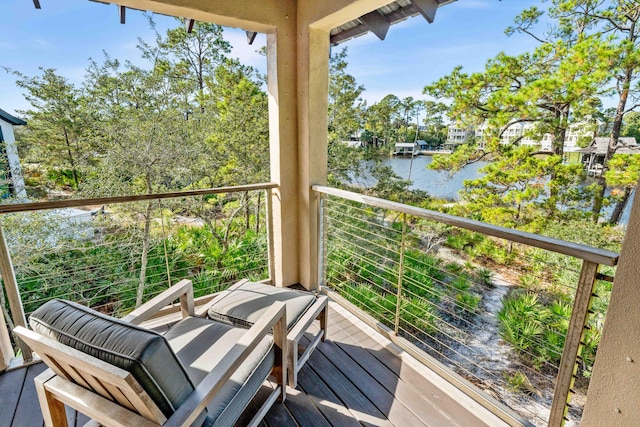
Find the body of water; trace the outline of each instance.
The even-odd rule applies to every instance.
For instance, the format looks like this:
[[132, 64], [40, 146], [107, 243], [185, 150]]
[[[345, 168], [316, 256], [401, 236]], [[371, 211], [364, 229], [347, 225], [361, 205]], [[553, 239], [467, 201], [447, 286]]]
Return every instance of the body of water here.
[[[400, 157], [392, 157], [384, 159], [383, 163], [391, 167], [394, 172], [400, 177], [404, 179], [410, 179], [412, 182], [411, 189], [415, 189], [424, 190], [434, 197], [455, 200], [459, 200], [459, 196], [458, 191], [463, 188], [463, 180], [479, 178], [482, 174], [478, 171], [489, 162], [480, 161], [466, 166], [456, 173], [452, 175], [445, 171], [437, 171], [426, 168], [434, 159], [430, 156], [419, 156], [412, 159]], [[629, 201], [621, 218], [620, 224], [627, 224], [633, 199], [635, 192], [633, 193]], [[613, 210], [613, 206], [603, 209], [603, 218], [608, 218]], [[364, 178], [363, 180], [354, 180], [362, 185], [368, 186], [372, 184], [371, 179]]]

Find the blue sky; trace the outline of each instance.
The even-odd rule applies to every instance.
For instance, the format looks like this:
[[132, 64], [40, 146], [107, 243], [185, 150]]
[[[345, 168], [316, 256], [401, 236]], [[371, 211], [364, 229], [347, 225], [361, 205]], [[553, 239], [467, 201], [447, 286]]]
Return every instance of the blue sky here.
[[[411, 96], [423, 100], [422, 90], [425, 85], [447, 74], [457, 65], [462, 65], [467, 71], [480, 71], [487, 60], [502, 51], [515, 55], [533, 48], [536, 44], [530, 37], [522, 35], [505, 37], [504, 30], [521, 10], [532, 5], [545, 6], [541, 0], [459, 0], [438, 10], [434, 24], [429, 24], [420, 17], [411, 18], [391, 27], [385, 41], [380, 41], [371, 33], [349, 41], [337, 47], [348, 46], [349, 71], [366, 89], [362, 97], [370, 104], [392, 92], [400, 97]], [[113, 57], [141, 64], [136, 46], [139, 37], [151, 42], [154, 37], [143, 13], [127, 10], [127, 24], [120, 25], [116, 6], [100, 4], [83, 0], [40, 0], [43, 9], [37, 11], [29, 0], [2, 0], [3, 25], [0, 34], [0, 67], [8, 67], [32, 76], [38, 74], [38, 67], [54, 68], [71, 82], [77, 84], [81, 82], [90, 58], [101, 60], [104, 49]], [[256, 66], [264, 72], [266, 68], [265, 59], [255, 51], [266, 41], [264, 35], [259, 35], [253, 46], [247, 46], [244, 32], [236, 29], [227, 29], [224, 36], [233, 46], [232, 55], [248, 65]], [[15, 77], [0, 69], [0, 108], [12, 113], [30, 107], [22, 95], [22, 90], [15, 85]], [[171, 18], [156, 15], [154, 19], [161, 31], [178, 23]]]

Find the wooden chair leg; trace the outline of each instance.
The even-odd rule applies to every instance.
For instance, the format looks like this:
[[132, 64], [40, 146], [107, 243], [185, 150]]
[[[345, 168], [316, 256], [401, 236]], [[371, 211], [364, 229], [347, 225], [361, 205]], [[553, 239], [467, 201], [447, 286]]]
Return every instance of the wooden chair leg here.
[[288, 383], [289, 387], [295, 389], [297, 385], [298, 359], [298, 342], [290, 340], [288, 343], [289, 350], [288, 365]]
[[282, 316], [278, 322], [273, 327], [274, 343], [277, 349], [276, 354], [277, 386], [280, 386], [279, 400], [283, 403], [286, 399], [286, 388], [288, 376], [290, 373], [288, 373], [290, 360], [289, 345], [287, 331], [286, 311], [284, 311], [284, 303], [282, 306]]
[[319, 318], [320, 322], [320, 328], [322, 332], [322, 340], [323, 342], [326, 340], [327, 334], [327, 330], [329, 317], [328, 304], [328, 300]]
[[52, 370], [48, 369], [34, 379], [35, 386], [42, 413], [45, 425], [48, 427], [68, 427], [65, 407], [63, 403], [55, 398], [53, 394], [46, 389], [46, 382], [55, 377], [55, 373]]

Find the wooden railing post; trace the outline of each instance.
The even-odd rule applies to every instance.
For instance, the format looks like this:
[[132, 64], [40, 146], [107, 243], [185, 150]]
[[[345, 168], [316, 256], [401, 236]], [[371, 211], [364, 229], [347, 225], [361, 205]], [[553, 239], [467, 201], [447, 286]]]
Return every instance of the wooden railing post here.
[[400, 250], [400, 255], [398, 271], [397, 292], [396, 298], [397, 298], [396, 304], [395, 325], [394, 331], [396, 336], [398, 335], [400, 326], [401, 308], [402, 288], [403, 282], [404, 260], [405, 245], [406, 231], [406, 215], [404, 212], [402, 215], [402, 230]]
[[[2, 226], [0, 223], [0, 270], [8, 300], [12, 318], [15, 326], [20, 326], [27, 327], [26, 322], [26, 318], [12, 262]], [[19, 339], [15, 338], [22, 351], [23, 360], [28, 363], [32, 358], [32, 353], [30, 348]]]
[[274, 241], [273, 218], [273, 200], [272, 202], [273, 193], [271, 188], [265, 189], [266, 229], [267, 239], [268, 271], [269, 279], [272, 285], [275, 285], [274, 281], [275, 279], [275, 266]]
[[327, 258], [326, 249], [326, 218], [327, 216], [325, 210], [326, 196], [320, 193], [315, 193], [319, 199], [318, 204], [318, 259], [318, 286], [326, 286], [326, 256]]
[[576, 292], [572, 312], [555, 386], [548, 427], [560, 427], [564, 425], [570, 397], [570, 392], [573, 386], [577, 369], [577, 360], [583, 348], [585, 329], [593, 295], [596, 278], [598, 272], [599, 264], [584, 260], [582, 266], [581, 272]]
[[4, 317], [4, 309], [0, 313], [0, 372], [6, 369], [9, 365], [12, 359], [15, 355], [11, 342], [7, 324]]

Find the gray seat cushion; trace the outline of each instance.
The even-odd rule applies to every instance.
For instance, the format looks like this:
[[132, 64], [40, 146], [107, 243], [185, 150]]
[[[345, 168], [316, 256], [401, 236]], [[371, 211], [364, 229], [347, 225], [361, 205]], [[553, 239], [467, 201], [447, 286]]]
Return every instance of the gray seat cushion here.
[[[197, 385], [210, 371], [214, 369], [230, 348], [246, 333], [246, 329], [239, 328], [206, 319], [194, 317], [189, 317], [182, 320], [172, 327], [164, 336], [186, 370], [192, 382]], [[258, 345], [207, 406], [208, 417], [205, 426], [222, 426], [233, 425], [270, 373], [274, 365], [275, 359], [275, 351], [273, 347], [273, 340], [272, 336], [266, 336]]]
[[289, 330], [315, 301], [315, 295], [286, 288], [282, 288], [260, 283], [246, 282], [241, 285], [220, 293], [214, 300], [208, 311], [209, 318], [240, 326], [249, 327], [255, 323], [275, 302], [282, 302], [286, 304], [287, 329]]
[[157, 333], [105, 315], [73, 302], [61, 300], [51, 300], [31, 314], [29, 322], [32, 329], [43, 335], [130, 372], [156, 404], [165, 416], [169, 417], [180, 405], [194, 389], [193, 384], [165, 338]]

